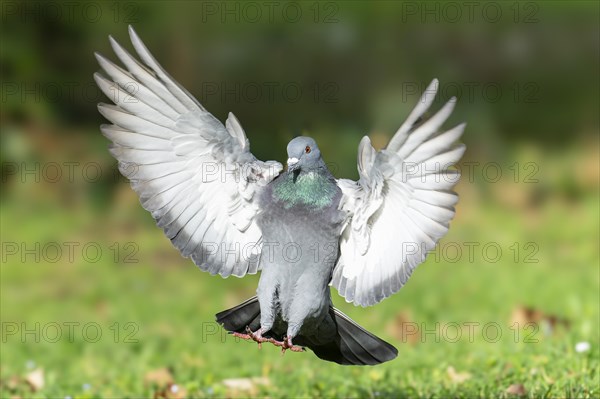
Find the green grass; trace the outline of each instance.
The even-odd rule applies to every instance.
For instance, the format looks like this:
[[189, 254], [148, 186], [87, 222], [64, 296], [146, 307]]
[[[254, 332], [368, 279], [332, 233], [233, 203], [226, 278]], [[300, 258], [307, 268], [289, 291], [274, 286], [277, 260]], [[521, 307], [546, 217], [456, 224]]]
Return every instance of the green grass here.
[[[20, 195], [3, 202], [1, 210], [3, 242], [58, 242], [99, 243], [103, 254], [95, 264], [86, 260], [76, 248], [72, 263], [65, 254], [55, 263], [6, 255], [1, 270], [2, 343], [0, 376], [2, 397], [79, 398], [104, 397], [151, 397], [165, 389], [165, 384], [149, 381], [151, 371], [166, 367], [182, 393], [189, 397], [261, 396], [267, 397], [513, 397], [506, 389], [513, 384], [523, 384], [527, 397], [600, 397], [599, 362], [598, 190], [585, 191], [576, 202], [556, 192], [534, 207], [502, 202], [497, 194], [509, 189], [524, 190], [534, 196], [532, 186], [503, 183], [486, 192], [462, 185], [458, 215], [436, 258], [431, 255], [400, 292], [374, 308], [360, 309], [344, 303], [333, 293], [337, 306], [366, 328], [387, 340], [400, 349], [398, 359], [378, 367], [344, 367], [318, 360], [311, 352], [280, 354], [277, 348], [237, 341], [215, 327], [214, 314], [253, 295], [258, 277], [222, 279], [203, 273], [178, 254], [123, 186], [115, 205], [106, 210], [62, 206], [52, 194]], [[524, 305], [544, 314], [537, 330], [513, 327], [514, 312]], [[223, 384], [224, 379], [266, 377], [267, 385], [256, 384], [251, 390], [235, 390]], [[44, 371], [45, 387], [34, 393], [25, 381], [27, 374], [39, 367]], [[503, 250], [497, 262], [487, 259], [480, 249], [491, 241]], [[136, 263], [124, 263], [127, 241], [137, 244]], [[419, 335], [402, 338], [402, 320], [420, 328]], [[591, 343], [591, 351], [577, 354], [575, 344], [582, 341]], [[524, 262], [533, 249], [523, 247], [530, 242], [536, 244], [535, 263]], [[470, 260], [465, 245], [468, 241], [480, 243]], [[554, 316], [569, 323], [551, 328], [548, 320]], [[115, 264], [111, 244], [118, 242], [121, 252]], [[464, 253], [454, 262], [453, 244], [457, 243]], [[61, 327], [62, 338], [53, 342], [57, 325]], [[77, 322], [72, 335], [64, 323]], [[94, 343], [97, 326], [103, 335]], [[514, 242], [521, 248], [515, 260]], [[15, 325], [18, 330], [13, 336], [7, 333]], [[462, 337], [455, 341], [458, 326]], [[34, 332], [23, 335], [23, 327]]]

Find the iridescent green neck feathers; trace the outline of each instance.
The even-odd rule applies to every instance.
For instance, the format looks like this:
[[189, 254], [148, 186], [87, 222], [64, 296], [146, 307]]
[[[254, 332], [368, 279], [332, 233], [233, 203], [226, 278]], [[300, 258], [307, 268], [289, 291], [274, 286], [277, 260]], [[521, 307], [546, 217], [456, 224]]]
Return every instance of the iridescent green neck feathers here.
[[317, 209], [321, 209], [331, 205], [336, 193], [336, 185], [327, 172], [319, 170], [311, 170], [313, 171], [299, 173], [289, 172], [281, 176], [273, 187], [273, 200], [284, 203], [284, 208], [288, 209], [297, 205], [303, 205]]

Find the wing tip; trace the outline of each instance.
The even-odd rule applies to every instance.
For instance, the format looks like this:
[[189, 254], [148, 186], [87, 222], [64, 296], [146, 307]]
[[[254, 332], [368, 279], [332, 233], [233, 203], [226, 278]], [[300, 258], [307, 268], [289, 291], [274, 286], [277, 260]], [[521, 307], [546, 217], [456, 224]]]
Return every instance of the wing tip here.
[[119, 48], [121, 47], [117, 40], [111, 35], [109, 35], [108, 38], [112, 48], [115, 49], [115, 48]]
[[143, 42], [135, 30], [132, 25], [128, 25], [128, 32], [132, 43], [136, 49], [137, 50], [138, 50], [138, 46], [147, 51], [147, 49]]
[[128, 32], [130, 36], [132, 35], [137, 37], [138, 36], [137, 33], [134, 28], [132, 24], [129, 24], [128, 27]]
[[432, 97], [435, 97], [435, 93], [436, 95], [439, 87], [439, 80], [436, 78], [434, 78], [427, 87], [423, 93], [424, 96], [426, 93], [433, 92], [434, 96]]

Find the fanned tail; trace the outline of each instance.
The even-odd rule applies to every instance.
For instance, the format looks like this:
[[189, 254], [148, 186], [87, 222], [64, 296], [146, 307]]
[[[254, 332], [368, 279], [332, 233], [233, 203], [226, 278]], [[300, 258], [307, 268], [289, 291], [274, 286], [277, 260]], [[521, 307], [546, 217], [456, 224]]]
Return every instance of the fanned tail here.
[[331, 308], [330, 313], [334, 319], [338, 329], [335, 340], [324, 345], [314, 346], [308, 346], [319, 358], [337, 363], [343, 365], [377, 365], [392, 360], [397, 356], [398, 352], [395, 347], [371, 333], [367, 331], [337, 309]]
[[[321, 359], [344, 365], [376, 365], [392, 360], [397, 356], [398, 352], [395, 347], [367, 331], [337, 309], [331, 307], [330, 314], [337, 326], [337, 333], [335, 339], [327, 344], [316, 345], [307, 337], [300, 335], [294, 339], [299, 344], [308, 347]], [[217, 322], [230, 332], [245, 333], [247, 325], [254, 332], [260, 327], [260, 306], [256, 296], [232, 308], [221, 312], [216, 315]]]

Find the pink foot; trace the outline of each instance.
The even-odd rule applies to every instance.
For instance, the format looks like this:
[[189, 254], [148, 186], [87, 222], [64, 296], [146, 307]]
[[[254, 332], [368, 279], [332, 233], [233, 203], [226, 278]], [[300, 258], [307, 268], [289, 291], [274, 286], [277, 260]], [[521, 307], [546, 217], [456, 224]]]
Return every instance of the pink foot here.
[[252, 332], [250, 328], [247, 325], [246, 329], [246, 333], [244, 333], [232, 332], [232, 335], [236, 337], [241, 338], [245, 340], [252, 340], [258, 343], [259, 350], [260, 349], [262, 348], [262, 343], [267, 341], [268, 343], [269, 339], [262, 337], [262, 331], [263, 330], [259, 329], [255, 332]]
[[304, 347], [293, 345], [291, 337], [284, 337], [283, 341], [278, 341], [273, 338], [266, 338], [262, 336], [262, 329], [258, 329], [256, 332], [252, 332], [250, 328], [247, 325], [246, 329], [246, 333], [230, 332], [235, 337], [240, 338], [246, 340], [252, 340], [258, 343], [259, 350], [262, 347], [262, 343], [267, 342], [271, 343], [276, 346], [282, 348], [282, 353], [283, 355], [287, 349], [293, 352], [301, 352], [306, 351]]
[[274, 339], [269, 339], [269, 343], [270, 342], [274, 345], [282, 348], [282, 353], [283, 355], [287, 349], [288, 351], [288, 349], [293, 352], [301, 352], [305, 351], [305, 348], [295, 345], [292, 344], [292, 338], [290, 337], [284, 337], [283, 341], [278, 341]]

